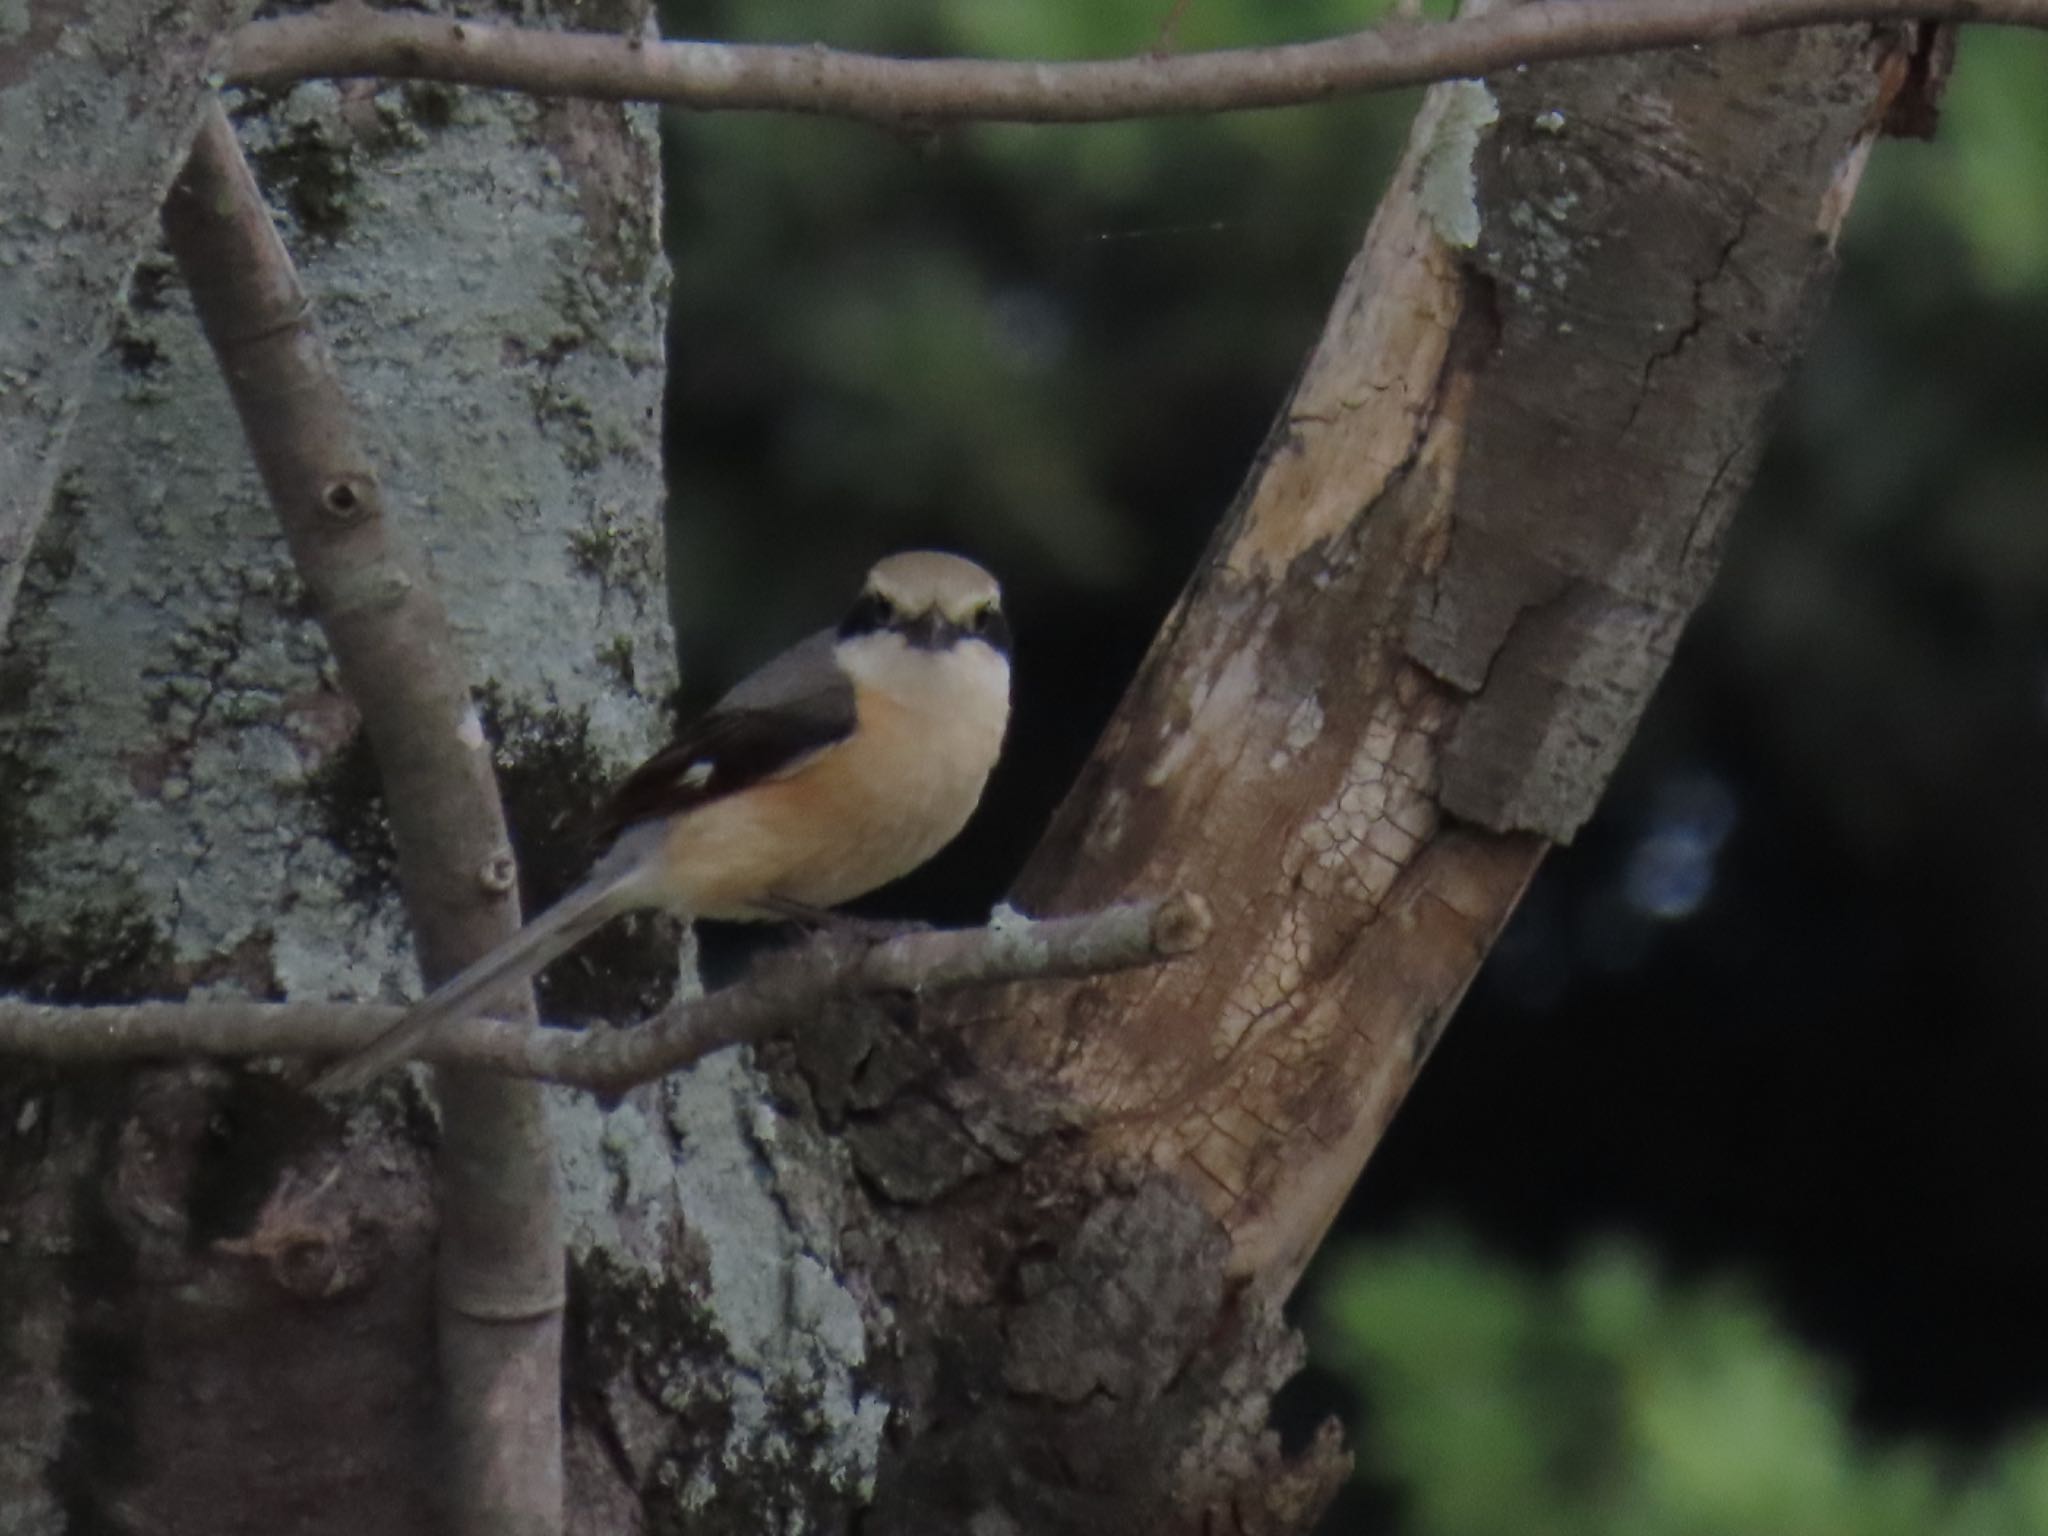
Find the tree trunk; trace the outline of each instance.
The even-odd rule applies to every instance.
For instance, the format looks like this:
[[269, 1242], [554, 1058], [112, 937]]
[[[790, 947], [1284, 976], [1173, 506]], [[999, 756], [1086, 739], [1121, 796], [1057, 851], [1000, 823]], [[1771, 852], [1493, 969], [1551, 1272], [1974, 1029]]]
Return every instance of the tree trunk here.
[[48, 512], [68, 436], [91, 381], [93, 359], [106, 347], [118, 302], [140, 257], [154, 241], [157, 205], [184, 155], [226, 33], [255, 12], [255, 0], [213, 0], [177, 7], [150, 7], [131, 0], [93, 0], [89, 4], [0, 21], [0, 636], [6, 633], [30, 548]]
[[[393, 514], [425, 548], [479, 680], [531, 887], [545, 894], [577, 871], [576, 808], [655, 741], [673, 672], [659, 544], [663, 292], [653, 112], [437, 89], [317, 85], [232, 106], [355, 403]], [[0, 986], [64, 1000], [230, 989], [271, 997], [397, 997], [414, 973], [374, 771], [174, 268], [150, 255], [94, 371], [59, 503], [37, 544], [7, 649], [0, 709]], [[404, 1085], [339, 1118], [269, 1074], [174, 1066], [133, 1072], [7, 1074], [0, 1102], [0, 1529], [429, 1530], [443, 1477], [434, 1431], [432, 1116], [418, 1087]], [[590, 963], [563, 979], [562, 1010], [631, 1012], [647, 1000], [645, 970], [614, 983]], [[130, 220], [152, 231], [172, 163], [127, 196]], [[642, 27], [646, 7], [579, 8], [581, 24]]]
[[[1289, 1459], [1267, 1429], [1271, 1395], [1299, 1360], [1277, 1310], [1543, 851], [1584, 819], [1706, 581], [1774, 396], [1801, 344], [1875, 122], [1890, 36], [1842, 29], [1439, 88], [1258, 468], [1022, 885], [1027, 907], [1058, 910], [1187, 888], [1214, 908], [1219, 934], [1193, 961], [1125, 980], [837, 1010], [786, 1047], [722, 1057], [613, 1105], [554, 1095], [573, 1253], [568, 1382], [571, 1529], [594, 1532], [1277, 1533], [1305, 1531], [1346, 1466], [1333, 1431]], [[173, 1068], [10, 1077], [0, 1088], [0, 1507], [10, 1531], [430, 1528], [428, 1114], [408, 1084], [336, 1119], [266, 1073]], [[0, 692], [4, 960], [10, 985], [70, 999], [225, 986], [314, 997], [391, 993], [407, 973], [361, 755], [174, 284], [147, 282], [81, 431], [76, 490], [39, 551]], [[514, 814], [532, 850], [581, 785], [645, 742], [661, 657], [652, 549], [655, 252], [644, 119], [436, 91], [304, 88], [242, 122], [403, 507], [417, 522], [492, 696]]]
[[1103, 1117], [1101, 1150], [1171, 1170], [1229, 1232], [1232, 1274], [1282, 1296], [1300, 1272], [1547, 846], [1572, 835], [1590, 813], [1717, 562], [1723, 530], [1749, 480], [1777, 396], [1826, 294], [1836, 235], [1882, 113], [1880, 67], [1901, 42], [1866, 28], [1840, 28], [1667, 54], [1553, 67], [1432, 91], [1402, 168], [1257, 472], [1021, 884], [1029, 907], [1066, 911], [1133, 889], [1192, 888], [1216, 902], [1222, 941], [1167, 977], [1103, 983], [1095, 1007], [1116, 1026], [1074, 1034], [1028, 1016], [1001, 1032], [1006, 1045]]

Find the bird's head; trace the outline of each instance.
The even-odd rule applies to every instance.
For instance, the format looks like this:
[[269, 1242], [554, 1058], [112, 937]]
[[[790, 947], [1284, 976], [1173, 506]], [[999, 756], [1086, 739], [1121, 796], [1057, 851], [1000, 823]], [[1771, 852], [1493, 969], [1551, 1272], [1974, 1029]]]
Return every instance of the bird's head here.
[[923, 651], [945, 651], [979, 643], [1006, 659], [1012, 640], [1002, 608], [999, 584], [983, 567], [962, 557], [937, 551], [911, 551], [888, 556], [871, 567], [860, 594], [838, 629], [842, 642], [869, 636], [898, 636], [908, 647]]

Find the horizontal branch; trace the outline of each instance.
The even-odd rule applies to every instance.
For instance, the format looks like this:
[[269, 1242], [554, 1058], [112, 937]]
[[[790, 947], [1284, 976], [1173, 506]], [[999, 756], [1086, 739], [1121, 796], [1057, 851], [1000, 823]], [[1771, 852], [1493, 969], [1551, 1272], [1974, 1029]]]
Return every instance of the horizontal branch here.
[[704, 110], [783, 111], [899, 124], [968, 121], [1079, 122], [1277, 107], [1452, 78], [1475, 77], [1526, 63], [1635, 52], [1828, 23], [1929, 20], [1978, 21], [2048, 29], [2048, 0], [1539, 0], [1442, 23], [1398, 22], [1315, 42], [1173, 55], [1067, 62], [895, 58], [807, 46], [647, 40], [636, 36], [531, 30], [341, 4], [248, 24], [234, 35], [224, 79], [236, 85], [279, 86], [303, 79], [369, 77], [429, 79], [543, 95], [658, 101]]
[[[1141, 966], [1190, 952], [1207, 939], [1211, 918], [1198, 897], [1123, 905], [1080, 916], [1037, 920], [1005, 915], [983, 928], [911, 933], [868, 946], [824, 936], [761, 964], [746, 980], [705, 997], [675, 1003], [638, 1027], [580, 1032], [480, 1017], [442, 1027], [422, 1048], [421, 1058], [613, 1092], [656, 1078], [726, 1047], [782, 1034], [834, 998], [886, 992], [928, 993], [996, 983], [1094, 975]], [[205, 1002], [81, 1007], [0, 1001], [0, 1054], [71, 1064], [188, 1055], [233, 1059], [289, 1055], [336, 1056], [356, 1050], [390, 1027], [404, 1010], [372, 1004]]]

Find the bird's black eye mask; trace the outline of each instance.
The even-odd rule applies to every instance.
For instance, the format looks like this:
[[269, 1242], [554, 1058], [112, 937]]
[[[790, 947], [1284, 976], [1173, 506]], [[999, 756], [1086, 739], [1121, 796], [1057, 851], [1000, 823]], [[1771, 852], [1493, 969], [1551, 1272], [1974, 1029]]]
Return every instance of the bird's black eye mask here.
[[899, 633], [913, 649], [944, 650], [963, 638], [977, 638], [1007, 657], [1013, 640], [1002, 611], [992, 606], [978, 609], [965, 624], [956, 623], [931, 610], [908, 617], [878, 593], [863, 593], [839, 625], [838, 636], [843, 639], [884, 632]]
[[840, 639], [848, 639], [889, 629], [897, 622], [896, 610], [886, 599], [874, 592], [863, 592], [841, 622], [838, 632]]
[[1012, 634], [1005, 615], [999, 608], [991, 606], [977, 610], [966, 629], [966, 633], [982, 640], [1001, 655], [1008, 657], [1012, 650]]

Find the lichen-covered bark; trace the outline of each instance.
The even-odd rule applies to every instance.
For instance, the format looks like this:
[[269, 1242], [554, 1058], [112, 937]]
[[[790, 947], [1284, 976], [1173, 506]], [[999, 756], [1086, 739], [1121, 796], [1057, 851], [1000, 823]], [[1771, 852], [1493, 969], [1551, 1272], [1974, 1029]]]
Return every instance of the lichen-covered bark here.
[[[230, 102], [319, 312], [396, 518], [423, 544], [478, 679], [532, 881], [542, 894], [573, 872], [576, 801], [655, 741], [672, 669], [659, 556], [662, 255], [652, 113], [355, 84]], [[398, 997], [414, 967], [392, 894], [390, 848], [353, 709], [338, 689], [228, 403], [172, 268], [146, 260], [72, 439], [73, 454], [0, 665], [0, 986], [69, 1000], [226, 987], [271, 996]], [[424, 1168], [436, 1127], [416, 1092], [397, 1086], [340, 1120], [266, 1074], [172, 1067], [133, 1073], [5, 1079], [0, 1108], [0, 1528], [79, 1531], [123, 1528], [134, 1510], [155, 1530], [426, 1530], [437, 1517], [431, 1382], [433, 1201]], [[628, 1012], [642, 999], [645, 973], [602, 987], [589, 967], [569, 978], [568, 1006]], [[641, 26], [645, 8], [626, 7], [580, 23]]]
[[[0, 763], [8, 823], [0, 891], [10, 981], [75, 989], [109, 964], [94, 933], [126, 934], [124, 954], [153, 955], [180, 982], [221, 979], [312, 996], [394, 995], [411, 968], [350, 707], [334, 686], [225, 396], [171, 273], [153, 257], [101, 368], [54, 523], [34, 554], [29, 596], [9, 638]], [[241, 116], [245, 144], [270, 187], [389, 487], [423, 542], [480, 679], [491, 679], [487, 711], [512, 764], [531, 746], [585, 787], [651, 742], [673, 670], [663, 619], [656, 505], [662, 266], [647, 198], [655, 163], [649, 124], [620, 144], [641, 177], [640, 210], [616, 227], [610, 267], [589, 257], [590, 230], [543, 109], [520, 100], [313, 88]], [[533, 783], [525, 821], [536, 833], [568, 814], [556, 784]]]
[[607, 1535], [642, 1530], [708, 1536], [773, 1531], [820, 1533], [846, 1530], [871, 1494], [890, 1402], [873, 1381], [880, 1328], [848, 1287], [840, 1234], [855, 1223], [841, 1155], [740, 1053], [728, 1053], [607, 1109], [565, 1092], [554, 1103], [572, 1217], [571, 1440], [605, 1469], [575, 1486], [615, 1494], [600, 1505], [572, 1497], [569, 1529]]
[[156, 205], [178, 167], [227, 33], [254, 13], [256, 0], [207, 0], [179, 6], [152, 6], [136, 0], [89, 0], [81, 5], [0, 7], [0, 636], [5, 633], [31, 546], [49, 509], [68, 435], [88, 389], [94, 359], [107, 344], [117, 305], [138, 259], [154, 238]]

